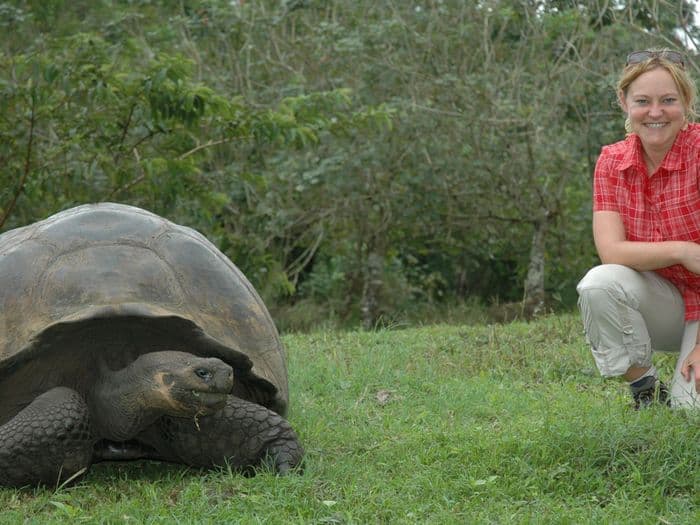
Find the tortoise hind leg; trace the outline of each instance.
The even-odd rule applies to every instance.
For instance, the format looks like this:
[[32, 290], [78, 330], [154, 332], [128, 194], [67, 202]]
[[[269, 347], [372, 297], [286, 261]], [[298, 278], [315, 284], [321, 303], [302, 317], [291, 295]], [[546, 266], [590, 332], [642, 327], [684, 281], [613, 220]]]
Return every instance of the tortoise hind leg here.
[[91, 461], [93, 441], [90, 429], [88, 408], [83, 398], [74, 390], [63, 387], [56, 387], [38, 396], [13, 418], [0, 427], [0, 485], [17, 486], [40, 484], [53, 485], [69, 479], [88, 467]]
[[267, 465], [280, 474], [285, 474], [300, 466], [303, 455], [303, 449], [296, 434], [287, 421], [276, 413], [260, 405], [229, 395], [227, 403], [223, 409], [211, 415], [193, 418], [164, 417], [138, 437], [158, 451], [160, 458], [197, 467], [230, 466], [237, 470], [249, 471], [258, 466]]

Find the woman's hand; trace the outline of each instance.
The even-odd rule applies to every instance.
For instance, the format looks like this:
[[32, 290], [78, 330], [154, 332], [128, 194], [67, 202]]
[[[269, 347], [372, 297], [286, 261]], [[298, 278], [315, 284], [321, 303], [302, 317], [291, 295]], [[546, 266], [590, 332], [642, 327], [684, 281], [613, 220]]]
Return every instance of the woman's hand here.
[[684, 379], [688, 382], [692, 380], [694, 374], [695, 386], [695, 390], [700, 393], [700, 343], [696, 343], [694, 348], [687, 357], [683, 360], [680, 371]]
[[684, 242], [680, 263], [688, 270], [696, 274], [700, 274], [700, 244], [692, 242]]

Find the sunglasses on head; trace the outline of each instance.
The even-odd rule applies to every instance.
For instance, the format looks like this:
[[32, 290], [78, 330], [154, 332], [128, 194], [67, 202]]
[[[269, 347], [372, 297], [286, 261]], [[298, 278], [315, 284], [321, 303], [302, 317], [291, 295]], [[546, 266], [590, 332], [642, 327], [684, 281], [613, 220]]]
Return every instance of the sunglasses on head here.
[[658, 58], [667, 60], [672, 63], [677, 64], [684, 68], [685, 64], [684, 56], [679, 52], [667, 50], [657, 51], [643, 50], [645, 51], [636, 51], [629, 54], [626, 60], [626, 66], [640, 63], [652, 59]]

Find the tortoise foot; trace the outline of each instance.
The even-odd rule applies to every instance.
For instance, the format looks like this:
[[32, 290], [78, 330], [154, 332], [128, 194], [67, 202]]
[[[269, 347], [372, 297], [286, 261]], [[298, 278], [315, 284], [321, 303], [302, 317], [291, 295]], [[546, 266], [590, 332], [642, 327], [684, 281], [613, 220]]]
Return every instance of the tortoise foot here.
[[268, 466], [274, 471], [281, 475], [285, 475], [295, 471], [303, 472], [302, 462], [304, 451], [294, 432], [290, 429], [291, 433], [283, 432], [281, 436], [270, 443], [266, 443], [264, 456], [261, 465]]
[[81, 396], [73, 390], [63, 387], [56, 387], [42, 394], [10, 420], [0, 427], [0, 485], [15, 486], [42, 484], [55, 486], [78, 477], [87, 470], [91, 462], [93, 439], [91, 433], [87, 405]]

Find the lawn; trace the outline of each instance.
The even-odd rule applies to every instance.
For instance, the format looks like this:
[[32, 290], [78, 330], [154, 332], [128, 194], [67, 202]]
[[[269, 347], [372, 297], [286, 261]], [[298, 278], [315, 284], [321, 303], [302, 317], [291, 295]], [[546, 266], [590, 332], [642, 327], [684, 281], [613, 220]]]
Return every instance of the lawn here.
[[[576, 315], [558, 315], [527, 323], [467, 326], [437, 326], [370, 332], [328, 331], [284, 336], [289, 358], [291, 397], [290, 420], [307, 448], [305, 473], [281, 478], [264, 471], [251, 479], [226, 471], [199, 472], [179, 466], [147, 462], [98, 464], [75, 486], [52, 489], [0, 490], [0, 523], [354, 523], [511, 523], [700, 524], [700, 415], [660, 408], [639, 412], [632, 411], [624, 384], [600, 379], [593, 366]], [[673, 356], [663, 354], [655, 364], [668, 379], [674, 365]]]

